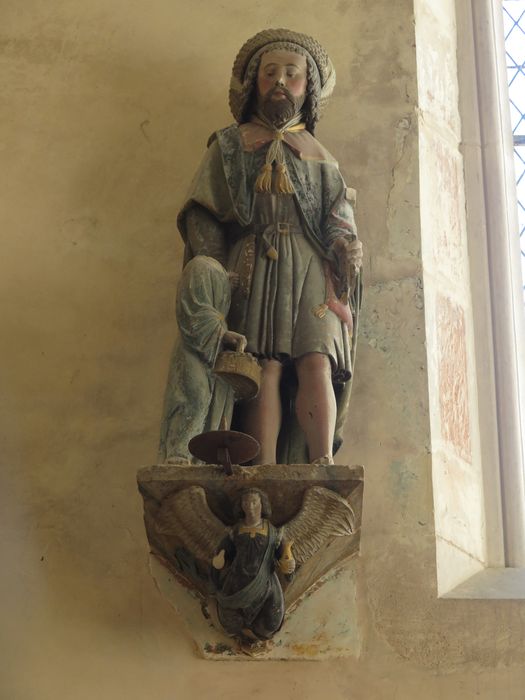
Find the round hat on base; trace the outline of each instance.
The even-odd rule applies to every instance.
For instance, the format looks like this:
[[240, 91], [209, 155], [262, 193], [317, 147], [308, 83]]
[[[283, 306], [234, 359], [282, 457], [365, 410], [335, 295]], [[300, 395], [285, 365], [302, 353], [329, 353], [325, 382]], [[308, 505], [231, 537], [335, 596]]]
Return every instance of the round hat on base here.
[[204, 432], [192, 438], [188, 445], [189, 453], [208, 464], [221, 464], [230, 475], [232, 473], [231, 464], [244, 464], [259, 454], [260, 446], [257, 440], [249, 435], [238, 431], [226, 430]]

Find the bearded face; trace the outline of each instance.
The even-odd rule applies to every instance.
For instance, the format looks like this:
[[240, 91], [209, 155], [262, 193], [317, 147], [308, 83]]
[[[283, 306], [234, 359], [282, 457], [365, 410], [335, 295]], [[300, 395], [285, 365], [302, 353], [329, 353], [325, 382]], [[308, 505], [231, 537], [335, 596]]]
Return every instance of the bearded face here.
[[262, 56], [257, 78], [257, 104], [260, 111], [276, 126], [280, 126], [300, 112], [305, 99], [307, 82], [307, 64], [305, 56], [290, 51], [271, 51]]
[[263, 114], [276, 126], [280, 126], [291, 119], [300, 111], [304, 101], [304, 96], [301, 98], [294, 97], [288, 89], [284, 87], [274, 86], [262, 99], [260, 103], [260, 108]]

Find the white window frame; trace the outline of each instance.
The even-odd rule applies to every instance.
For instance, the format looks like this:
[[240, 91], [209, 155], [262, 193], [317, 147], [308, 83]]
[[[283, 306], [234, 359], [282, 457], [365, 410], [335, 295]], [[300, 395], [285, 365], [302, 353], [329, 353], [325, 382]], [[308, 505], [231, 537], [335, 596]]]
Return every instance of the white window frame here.
[[523, 309], [515, 179], [513, 163], [513, 147], [509, 113], [501, 0], [457, 0], [458, 66], [464, 166], [475, 345], [487, 542], [486, 567], [444, 594], [443, 597], [488, 598], [525, 598], [525, 419], [525, 322]]

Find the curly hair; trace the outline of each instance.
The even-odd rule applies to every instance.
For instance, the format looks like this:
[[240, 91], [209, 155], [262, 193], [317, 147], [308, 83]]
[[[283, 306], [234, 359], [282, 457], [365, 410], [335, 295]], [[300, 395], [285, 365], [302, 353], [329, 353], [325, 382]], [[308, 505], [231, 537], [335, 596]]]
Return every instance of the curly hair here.
[[[307, 51], [303, 50], [297, 45], [290, 44], [287, 49], [305, 57], [307, 62], [307, 83], [305, 100], [301, 109], [305, 120], [306, 128], [310, 133], [314, 134], [316, 124], [320, 116], [319, 101], [321, 90], [321, 86], [319, 72], [315, 63]], [[244, 83], [251, 85], [251, 89], [247, 93], [244, 100], [244, 104], [241, 109], [240, 123], [248, 122], [255, 108], [257, 96], [257, 78], [261, 60], [265, 52], [263, 52], [253, 61], [249, 65], [246, 71]], [[268, 50], [274, 50], [272, 47]]]
[[243, 123], [249, 119], [255, 107], [257, 77], [262, 55], [271, 51], [291, 51], [307, 57], [307, 81], [306, 96], [302, 110], [308, 130], [312, 133], [324, 107], [333, 92], [336, 78], [334, 68], [326, 52], [316, 40], [309, 36], [282, 28], [264, 30], [247, 40], [238, 53], [233, 66], [229, 94], [229, 102], [232, 113], [238, 123]]

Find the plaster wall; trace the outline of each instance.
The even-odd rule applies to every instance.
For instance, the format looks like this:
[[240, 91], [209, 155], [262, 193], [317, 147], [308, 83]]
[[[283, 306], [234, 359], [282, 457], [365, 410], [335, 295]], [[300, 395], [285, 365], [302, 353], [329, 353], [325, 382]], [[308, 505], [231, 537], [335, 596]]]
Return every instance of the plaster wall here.
[[[7, 700], [186, 699], [262, 697], [355, 700], [523, 697], [525, 605], [515, 602], [437, 600], [436, 578], [421, 239], [419, 146], [435, 136], [420, 129], [413, 4], [410, 0], [335, 0], [280, 3], [216, 3], [157, 0], [147, 3], [68, 0], [5, 2], [1, 6], [2, 124], [2, 244], [1, 267], [2, 357], [0, 535], [3, 562], [0, 586], [2, 604], [0, 698]], [[355, 585], [361, 648], [356, 658], [318, 662], [205, 662], [196, 657], [184, 626], [156, 590], [147, 566], [147, 549], [135, 479], [136, 467], [154, 461], [163, 388], [174, 331], [173, 300], [182, 257], [174, 220], [210, 132], [231, 122], [226, 97], [230, 68], [239, 45], [260, 28], [285, 25], [317, 36], [329, 51], [339, 74], [336, 95], [318, 129], [319, 139], [337, 156], [349, 185], [358, 190], [358, 223], [365, 246], [366, 294], [352, 413], [341, 460], [366, 465], [366, 479], [361, 557], [338, 582], [341, 587]], [[439, 134], [450, 162], [459, 163], [451, 139], [457, 138], [456, 95], [442, 69], [454, 71], [455, 39], [453, 2], [418, 4], [441, 31], [432, 34], [437, 53], [434, 67], [443, 123], [451, 114], [452, 126]], [[468, 303], [452, 293], [453, 303]]]

